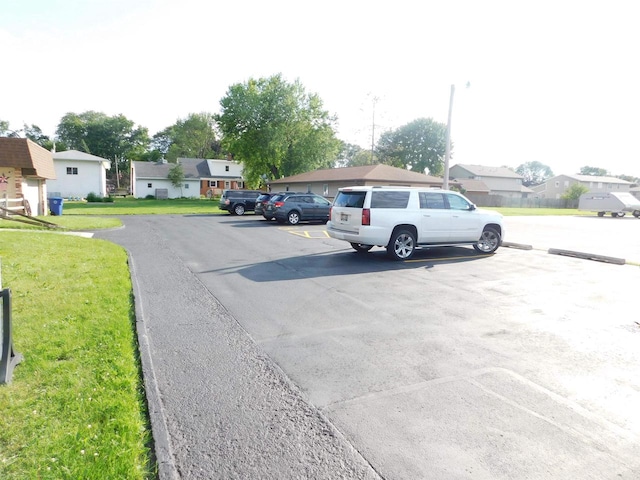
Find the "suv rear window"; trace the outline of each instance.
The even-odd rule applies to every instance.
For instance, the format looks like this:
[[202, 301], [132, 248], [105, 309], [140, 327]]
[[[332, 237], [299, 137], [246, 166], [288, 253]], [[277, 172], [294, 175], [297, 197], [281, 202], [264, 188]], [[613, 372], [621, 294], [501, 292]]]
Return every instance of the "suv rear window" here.
[[340, 191], [336, 197], [334, 201], [334, 206], [339, 207], [344, 207], [361, 208], [363, 207], [366, 194], [366, 192], [362, 191]]
[[371, 202], [371, 208], [388, 208], [403, 209], [407, 207], [410, 195], [410, 191], [372, 191]]

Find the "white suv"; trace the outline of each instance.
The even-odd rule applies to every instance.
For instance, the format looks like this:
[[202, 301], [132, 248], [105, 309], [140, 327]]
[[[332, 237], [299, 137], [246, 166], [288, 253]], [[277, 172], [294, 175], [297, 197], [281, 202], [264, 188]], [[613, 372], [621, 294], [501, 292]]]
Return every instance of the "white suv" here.
[[362, 186], [341, 188], [334, 200], [327, 225], [327, 231], [330, 237], [349, 242], [357, 252], [367, 252], [374, 246], [386, 247], [388, 253], [394, 260], [405, 260], [411, 258], [416, 248], [462, 245], [472, 245], [477, 251], [488, 254], [496, 251], [504, 234], [502, 215], [496, 212], [477, 209], [475, 205], [462, 195], [453, 191], [413, 187]]

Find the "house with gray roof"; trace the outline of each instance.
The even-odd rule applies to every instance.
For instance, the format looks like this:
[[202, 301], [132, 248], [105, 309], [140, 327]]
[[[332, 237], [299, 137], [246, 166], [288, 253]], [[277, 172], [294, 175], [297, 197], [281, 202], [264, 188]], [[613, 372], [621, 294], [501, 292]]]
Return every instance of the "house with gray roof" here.
[[52, 156], [57, 179], [48, 181], [48, 196], [68, 198], [86, 198], [89, 193], [93, 193], [101, 197], [106, 197], [108, 194], [106, 182], [106, 173], [111, 167], [111, 160], [76, 150], [69, 150], [60, 152], [53, 152]]
[[209, 175], [207, 161], [203, 159], [195, 159], [181, 158], [177, 160], [182, 166], [184, 174], [184, 180], [180, 187], [175, 187], [169, 179], [169, 172], [177, 164], [164, 161], [156, 162], [135, 161], [131, 162], [131, 181], [132, 195], [137, 198], [144, 198], [151, 196], [158, 198], [200, 198], [200, 179]]
[[299, 191], [315, 193], [328, 198], [334, 198], [339, 188], [350, 186], [388, 185], [393, 186], [415, 186], [435, 188], [442, 188], [443, 179], [404, 169], [381, 164], [363, 166], [322, 169], [270, 181], [271, 191]]
[[617, 192], [628, 192], [635, 185], [627, 181], [618, 178], [605, 176], [579, 175], [566, 175], [562, 174], [549, 178], [545, 183], [534, 188], [536, 195], [540, 198], [560, 199], [573, 184], [580, 184], [586, 187], [590, 193]]
[[[478, 165], [462, 164], [457, 164], [449, 168], [449, 174], [450, 178], [454, 179], [464, 186], [465, 181], [471, 180], [475, 180], [479, 182], [489, 189], [489, 194], [494, 195], [499, 195], [504, 197], [519, 198], [527, 197], [533, 191], [522, 184], [523, 177], [507, 167], [491, 167]], [[480, 187], [480, 183], [474, 184], [472, 188]]]

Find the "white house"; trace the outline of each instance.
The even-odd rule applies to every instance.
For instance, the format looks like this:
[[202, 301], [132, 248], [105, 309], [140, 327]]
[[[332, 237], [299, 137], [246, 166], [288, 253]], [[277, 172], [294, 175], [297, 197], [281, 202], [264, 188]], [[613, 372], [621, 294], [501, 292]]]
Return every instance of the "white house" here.
[[90, 192], [102, 197], [108, 196], [106, 184], [106, 173], [111, 167], [111, 161], [100, 157], [75, 150], [64, 151], [52, 153], [56, 179], [48, 180], [47, 184], [49, 196], [60, 196], [65, 198], [76, 197], [85, 198]]
[[[232, 160], [220, 159], [206, 159], [209, 172], [207, 175], [202, 177], [201, 193], [208, 196], [221, 194], [224, 189], [241, 189], [245, 188], [243, 176], [243, 168], [241, 164]], [[185, 160], [179, 157], [178, 161]]]
[[177, 161], [183, 166], [184, 180], [180, 187], [175, 187], [168, 177], [170, 171], [176, 164], [163, 161], [155, 163], [154, 162], [136, 161], [131, 162], [131, 183], [133, 196], [137, 198], [143, 198], [150, 196], [157, 198], [200, 198], [200, 178], [208, 175], [207, 161], [202, 159], [193, 159], [181, 158]]

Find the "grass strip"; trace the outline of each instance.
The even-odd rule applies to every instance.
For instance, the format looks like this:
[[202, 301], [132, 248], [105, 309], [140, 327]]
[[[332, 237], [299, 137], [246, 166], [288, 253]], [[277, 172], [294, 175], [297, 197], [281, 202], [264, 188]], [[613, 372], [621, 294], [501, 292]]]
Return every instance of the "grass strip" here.
[[122, 248], [106, 241], [36, 232], [0, 231], [0, 253], [3, 287], [11, 288], [13, 301], [13, 339], [15, 350], [24, 355], [24, 361], [14, 369], [12, 384], [0, 386], [0, 479], [155, 478], [155, 468], [151, 462], [150, 435], [138, 357], [133, 314], [132, 292], [126, 253]]
[[63, 203], [63, 216], [68, 215], [130, 215], [153, 214], [219, 214], [223, 212], [218, 208], [218, 201], [209, 199], [167, 199], [163, 200], [151, 199], [140, 199], [130, 197], [126, 198], [115, 198], [114, 202], [104, 203], [70, 202]]
[[[120, 219], [114, 217], [84, 216], [38, 216], [38, 218], [62, 227], [62, 231], [88, 231], [114, 228], [122, 226]], [[52, 230], [43, 225], [34, 225], [23, 222], [12, 220], [6, 220], [0, 219], [0, 229], [40, 230]]]

